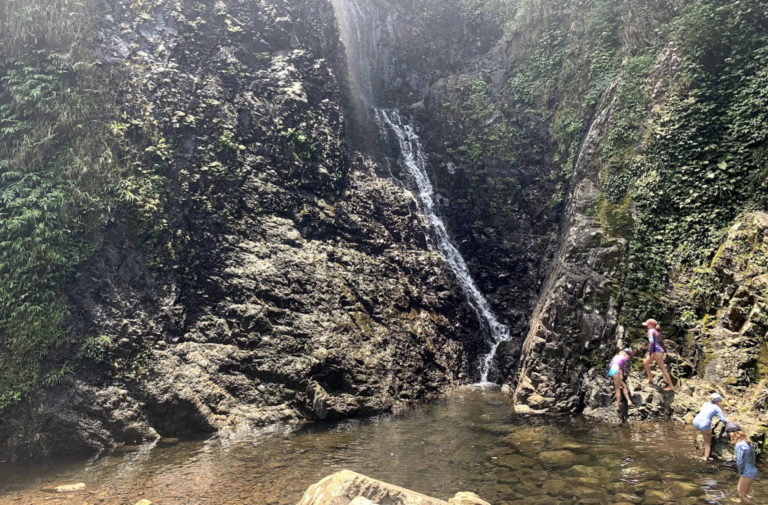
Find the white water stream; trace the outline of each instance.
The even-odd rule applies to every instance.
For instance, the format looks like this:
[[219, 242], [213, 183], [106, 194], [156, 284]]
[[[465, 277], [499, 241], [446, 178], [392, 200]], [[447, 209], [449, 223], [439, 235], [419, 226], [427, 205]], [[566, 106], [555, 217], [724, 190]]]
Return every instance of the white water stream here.
[[465, 260], [451, 240], [445, 224], [437, 213], [434, 198], [434, 191], [426, 170], [426, 157], [420, 141], [412, 125], [404, 122], [399, 112], [395, 110], [375, 109], [376, 119], [384, 135], [387, 127], [397, 136], [402, 161], [416, 184], [416, 195], [436, 237], [438, 251], [450, 268], [479, 318], [489, 326], [491, 340], [491, 350], [482, 360], [480, 382], [487, 382], [492, 359], [500, 343], [509, 337], [508, 328], [498, 320], [485, 297], [478, 288], [470, 273]]
[[482, 357], [480, 365], [480, 383], [487, 383], [492, 361], [500, 343], [509, 338], [509, 329], [494, 315], [489, 303], [477, 286], [471, 275], [464, 259], [452, 241], [445, 224], [438, 214], [434, 198], [434, 191], [426, 170], [427, 160], [423, 147], [413, 126], [404, 120], [397, 110], [375, 108], [372, 74], [376, 64], [381, 30], [375, 18], [377, 13], [366, 0], [332, 0], [346, 50], [350, 84], [355, 95], [354, 99], [358, 107], [358, 117], [364, 117], [372, 110], [382, 138], [387, 138], [389, 130], [394, 133], [398, 142], [401, 160], [416, 185], [415, 195], [434, 232], [438, 252], [452, 271], [479, 319], [488, 326], [490, 337], [490, 352]]

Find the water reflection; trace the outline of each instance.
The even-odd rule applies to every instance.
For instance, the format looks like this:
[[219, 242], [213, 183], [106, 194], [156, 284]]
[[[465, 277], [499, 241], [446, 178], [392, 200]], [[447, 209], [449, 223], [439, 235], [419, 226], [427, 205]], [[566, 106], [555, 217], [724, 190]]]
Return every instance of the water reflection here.
[[[0, 465], [0, 503], [27, 504], [51, 503], [132, 504], [144, 497], [158, 504], [258, 504], [279, 505], [294, 504], [309, 485], [332, 472], [346, 468], [444, 499], [461, 490], [474, 491], [495, 505], [658, 504], [730, 503], [735, 497], [736, 472], [726, 465], [701, 462], [693, 446], [694, 432], [689, 427], [671, 423], [632, 425], [596, 424], [583, 419], [515, 417], [506, 398], [496, 392], [466, 390], [401, 415], [307, 427], [298, 430], [203, 441], [182, 441], [84, 462], [49, 465]], [[71, 497], [49, 492], [55, 485], [85, 481], [88, 489]], [[753, 488], [757, 503], [765, 500], [759, 481]]]

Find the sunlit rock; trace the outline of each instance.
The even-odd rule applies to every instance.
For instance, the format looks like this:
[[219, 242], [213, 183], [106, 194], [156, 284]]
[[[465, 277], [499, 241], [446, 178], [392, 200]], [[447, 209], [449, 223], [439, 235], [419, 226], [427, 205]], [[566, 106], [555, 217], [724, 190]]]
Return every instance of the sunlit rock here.
[[489, 503], [482, 499], [474, 493], [470, 492], [459, 492], [447, 502], [451, 505], [490, 505]]
[[85, 490], [87, 485], [84, 483], [77, 483], [75, 484], [63, 485], [55, 487], [55, 491], [60, 493], [64, 493]]
[[362, 475], [348, 470], [343, 470], [327, 477], [309, 487], [298, 505], [374, 505], [380, 503], [390, 505], [449, 505], [490, 505], [473, 493], [459, 492], [448, 502], [434, 498]]
[[379, 505], [377, 504], [376, 504], [370, 500], [362, 496], [359, 496], [355, 498], [350, 502], [349, 501], [349, 505]]

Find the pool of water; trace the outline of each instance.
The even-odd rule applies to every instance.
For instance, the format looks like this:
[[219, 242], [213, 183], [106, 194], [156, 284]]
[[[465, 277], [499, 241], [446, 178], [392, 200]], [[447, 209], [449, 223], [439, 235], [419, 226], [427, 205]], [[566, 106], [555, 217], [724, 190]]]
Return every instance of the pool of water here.
[[[694, 446], [695, 434], [691, 427], [673, 423], [617, 424], [596, 423], [584, 419], [515, 416], [508, 398], [496, 392], [461, 390], [431, 404], [400, 414], [329, 425], [314, 425], [290, 432], [240, 434], [233, 438], [165, 443], [132, 452], [72, 463], [21, 465], [0, 465], [0, 504], [61, 503], [83, 505], [110, 504], [131, 505], [144, 497], [159, 505], [294, 505], [309, 485], [337, 470], [348, 469], [446, 500], [458, 491], [473, 491], [495, 505], [627, 504], [722, 504], [734, 502], [737, 475], [733, 467], [722, 463], [702, 462]], [[54, 486], [78, 482], [86, 482], [87, 490], [65, 495], [50, 492]], [[765, 502], [768, 496], [759, 480], [751, 489], [757, 503]]]

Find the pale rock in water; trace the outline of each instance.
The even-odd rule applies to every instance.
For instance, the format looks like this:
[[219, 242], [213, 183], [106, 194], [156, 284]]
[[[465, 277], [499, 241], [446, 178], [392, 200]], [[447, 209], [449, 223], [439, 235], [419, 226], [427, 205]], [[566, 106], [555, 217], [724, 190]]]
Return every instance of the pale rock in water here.
[[86, 490], [86, 483], [75, 483], [77, 484], [63, 485], [55, 487], [56, 492], [63, 493]]
[[474, 493], [470, 492], [458, 492], [454, 497], [450, 499], [448, 503], [451, 505], [490, 505], [489, 503], [482, 499]]
[[472, 492], [459, 492], [448, 502], [434, 498], [362, 475], [348, 470], [343, 470], [327, 477], [309, 487], [300, 501], [297, 505], [375, 505], [381, 503], [392, 505], [491, 505]]
[[370, 500], [362, 496], [358, 496], [350, 502], [349, 501], [349, 505], [379, 505], [377, 504], [376, 504]]

